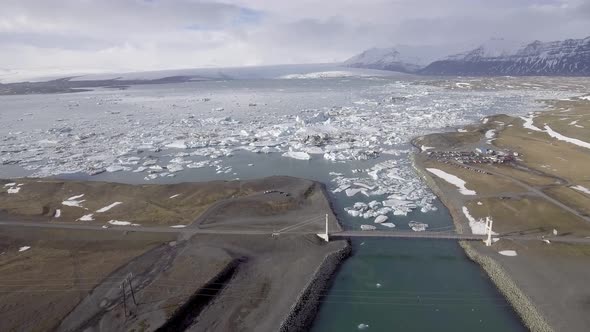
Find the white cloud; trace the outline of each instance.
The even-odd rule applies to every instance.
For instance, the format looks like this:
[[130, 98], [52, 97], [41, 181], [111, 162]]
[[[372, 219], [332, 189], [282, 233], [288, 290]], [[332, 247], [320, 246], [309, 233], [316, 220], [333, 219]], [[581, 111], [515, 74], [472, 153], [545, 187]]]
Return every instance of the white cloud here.
[[340, 61], [368, 47], [401, 44], [417, 45], [453, 43], [474, 44], [493, 37], [527, 40], [549, 40], [586, 37], [590, 28], [590, 6], [584, 1], [522, 0], [451, 0], [447, 1], [429, 0], [352, 0], [328, 1], [226, 0], [222, 2], [191, 0], [166, 1], [162, 0], [63, 0], [59, 1], [31, 0], [3, 0], [0, 16], [0, 66], [5, 69], [93, 71], [117, 71], [214, 66], [233, 66], [266, 64]]

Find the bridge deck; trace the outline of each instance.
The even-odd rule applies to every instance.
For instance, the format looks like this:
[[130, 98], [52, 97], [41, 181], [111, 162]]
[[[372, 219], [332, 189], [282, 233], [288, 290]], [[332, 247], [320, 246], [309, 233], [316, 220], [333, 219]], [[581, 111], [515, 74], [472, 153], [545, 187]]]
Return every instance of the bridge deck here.
[[370, 237], [393, 238], [414, 238], [437, 239], [464, 240], [476, 240], [480, 241], [486, 238], [484, 235], [461, 234], [446, 232], [439, 232], [427, 231], [423, 232], [403, 231], [395, 230], [397, 231], [348, 231], [334, 232], [329, 234], [331, 238], [344, 237]]

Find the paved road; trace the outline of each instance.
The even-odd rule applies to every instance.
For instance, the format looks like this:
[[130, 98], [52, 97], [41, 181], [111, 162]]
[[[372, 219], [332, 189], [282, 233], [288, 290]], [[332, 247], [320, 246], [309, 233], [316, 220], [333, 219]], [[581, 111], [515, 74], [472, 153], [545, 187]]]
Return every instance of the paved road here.
[[[144, 226], [112, 226], [103, 229], [101, 225], [37, 222], [7, 221], [0, 221], [0, 226], [15, 227], [43, 228], [56, 229], [84, 230], [110, 232], [118, 232], [122, 231], [135, 232], [158, 233], [171, 233], [191, 235], [203, 234], [222, 235], [265, 235], [270, 236], [274, 234], [271, 230], [251, 230], [236, 229], [232, 230], [214, 229], [183, 228], [179, 228], [156, 226], [152, 227]], [[397, 231], [342, 231], [330, 233], [331, 238], [367, 237], [392, 238], [434, 239], [465, 240], [481, 241], [486, 237], [482, 235], [464, 234], [459, 234], [451, 232], [441, 232], [427, 231], [423, 232], [403, 231], [395, 230]], [[558, 242], [578, 244], [590, 244], [590, 237], [559, 236], [557, 237], [546, 237], [553, 242]], [[537, 235], [497, 235], [493, 237], [503, 238], [515, 241], [538, 241], [542, 239]], [[299, 231], [297, 232], [285, 232], [280, 234], [298, 234], [303, 235], [316, 234], [309, 231]]]

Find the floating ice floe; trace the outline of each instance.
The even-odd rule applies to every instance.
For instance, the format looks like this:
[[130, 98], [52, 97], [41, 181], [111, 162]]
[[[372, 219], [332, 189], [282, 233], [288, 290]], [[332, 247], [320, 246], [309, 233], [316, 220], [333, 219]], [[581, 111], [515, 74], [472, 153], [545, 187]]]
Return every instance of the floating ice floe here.
[[126, 171], [130, 171], [131, 169], [130, 167], [118, 165], [112, 165], [105, 168], [106, 172], [111, 172], [109, 173], [115, 172]]
[[426, 229], [429, 225], [428, 224], [415, 221], [410, 221], [408, 224], [408, 225], [413, 231], [418, 232], [425, 231]]
[[122, 204], [122, 202], [115, 202], [111, 204], [95, 211], [98, 213], [103, 213], [108, 211], [114, 207], [118, 205]]
[[466, 188], [465, 187], [466, 182], [458, 177], [454, 175], [450, 174], [438, 169], [434, 168], [426, 168], [426, 170], [458, 188], [460, 192], [464, 195], [474, 195], [478, 194], [474, 191]]
[[84, 194], [80, 194], [82, 195], [73, 196], [62, 202], [62, 205], [74, 207], [78, 207], [83, 208], [81, 204], [82, 203], [86, 201], [84, 200], [80, 200], [78, 199], [84, 196]]
[[394, 228], [397, 226], [393, 223], [389, 222], [385, 223], [381, 223], [381, 226], [384, 226], [390, 228]]
[[369, 231], [377, 229], [376, 228], [376, 227], [372, 225], [362, 225], [360, 226], [361, 230], [365, 231]]
[[117, 226], [140, 226], [140, 224], [135, 224], [127, 221], [111, 220], [107, 222], [109, 223], [109, 224]]
[[580, 98], [578, 99], [590, 101], [590, 95], [586, 96], [577, 97]]
[[548, 135], [559, 140], [568, 142], [584, 148], [590, 149], [590, 143], [574, 138], [568, 137], [556, 132], [553, 130], [547, 125], [544, 126]]
[[369, 328], [369, 325], [367, 324], [362, 323], [357, 326], [358, 330], [364, 330]]
[[94, 214], [88, 214], [83, 216], [76, 220], [81, 221], [92, 221], [94, 220], [93, 215]]
[[509, 257], [517, 256], [517, 252], [514, 250], [501, 250], [503, 251], [499, 251], [499, 254], [506, 256], [511, 256]]
[[21, 252], [23, 252], [28, 250], [32, 247], [28, 246], [24, 246], [20, 247], [18, 251]]
[[587, 188], [581, 185], [577, 185], [575, 186], [571, 186], [570, 188], [574, 189], [583, 193], [590, 195], [590, 189]]
[[300, 160], [310, 160], [311, 158], [311, 157], [308, 153], [304, 152], [301, 152], [290, 151], [283, 153], [282, 157], [287, 157]]
[[375, 217], [374, 223], [382, 224], [383, 223], [388, 220], [388, 217], [383, 215], [382, 215]]

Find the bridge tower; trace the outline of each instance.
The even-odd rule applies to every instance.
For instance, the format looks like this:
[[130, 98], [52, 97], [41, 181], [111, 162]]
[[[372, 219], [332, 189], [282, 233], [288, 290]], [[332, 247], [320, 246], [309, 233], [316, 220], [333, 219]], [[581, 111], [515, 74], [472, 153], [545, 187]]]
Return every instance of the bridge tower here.
[[327, 242], [329, 242], [329, 237], [328, 220], [328, 214], [326, 214], [325, 217], [325, 233], [317, 233], [316, 235]]
[[486, 218], [486, 223], [485, 227], [487, 235], [487, 239], [484, 241], [485, 245], [489, 247], [490, 246], [492, 245], [492, 231], [493, 219], [489, 217]]

